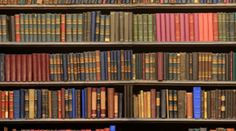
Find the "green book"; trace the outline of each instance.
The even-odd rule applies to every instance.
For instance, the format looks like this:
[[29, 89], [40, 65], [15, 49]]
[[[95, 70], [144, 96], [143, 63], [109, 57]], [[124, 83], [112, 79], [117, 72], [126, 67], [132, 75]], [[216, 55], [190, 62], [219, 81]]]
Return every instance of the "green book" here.
[[72, 42], [72, 15], [70, 14], [66, 14], [66, 41], [68, 42]]
[[77, 38], [78, 36], [77, 41], [81, 42], [82, 40], [83, 42], [83, 14], [77, 14], [77, 23], [78, 21], [77, 28], [77, 33], [78, 35]]
[[142, 14], [143, 21], [142, 19], [143, 25], [143, 41], [147, 42], [148, 40], [148, 28], [149, 30], [148, 25], [148, 14]]
[[56, 40], [56, 14], [51, 14], [51, 18], [50, 16], [51, 22], [51, 30], [50, 35], [51, 33], [50, 37], [51, 39], [50, 40], [51, 42], [55, 42]]
[[148, 31], [148, 41], [150, 42], [154, 41], [153, 36], [154, 32], [153, 34], [153, 19], [152, 14], [148, 14], [148, 29], [147, 27]]
[[41, 30], [42, 34], [41, 32], [42, 36], [42, 40], [41, 38], [42, 42], [46, 42], [46, 27], [47, 29], [46, 24], [46, 14], [41, 14]]
[[72, 16], [72, 41], [75, 42], [77, 41], [77, 14], [71, 14]]
[[51, 42], [52, 40], [52, 15], [54, 14], [47, 13], [46, 16], [46, 40], [47, 42]]
[[138, 39], [139, 37], [138, 41], [143, 41], [144, 40], [143, 37], [144, 34], [143, 29], [143, 16], [140, 14], [138, 14]]
[[133, 34], [134, 40], [135, 42], [138, 41], [138, 15], [135, 15], [134, 13], [133, 18], [133, 31], [134, 29]]
[[56, 19], [55, 22], [55, 40], [56, 42], [60, 42], [61, 26], [60, 28], [61, 21], [60, 23], [61, 20], [60, 17], [60, 14], [56, 14], [55, 19]]

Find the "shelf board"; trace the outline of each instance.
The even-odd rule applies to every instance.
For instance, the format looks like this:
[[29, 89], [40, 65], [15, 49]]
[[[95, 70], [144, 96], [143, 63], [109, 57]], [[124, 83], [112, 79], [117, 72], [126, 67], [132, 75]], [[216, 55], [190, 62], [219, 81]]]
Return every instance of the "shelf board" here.
[[236, 119], [136, 119], [132, 118], [128, 119], [126, 118], [122, 118], [120, 119], [22, 119], [4, 120], [0, 120], [0, 123], [15, 124], [25, 124], [25, 123], [29, 124], [38, 123], [38, 124], [45, 123], [178, 123], [187, 124], [196, 123], [194, 124], [201, 123], [236, 123]]
[[78, 10], [85, 9], [83, 10], [93, 9], [108, 10], [113, 9], [117, 9], [121, 10], [123, 9], [127, 10], [142, 9], [159, 9], [157, 10], [166, 9], [190, 9], [188, 10], [197, 9], [212, 9], [236, 9], [236, 4], [115, 4], [102, 4], [104, 5], [98, 4], [85, 4], [77, 5], [74, 4], [70, 5], [0, 5], [0, 10], [66, 10]]
[[166, 86], [170, 87], [187, 86], [205, 86], [214, 87], [218, 86], [218, 87], [222, 86], [235, 87], [236, 85], [236, 81], [166, 81], [148, 80], [129, 80], [127, 81], [70, 81], [66, 82], [60, 81], [56, 82], [50, 81], [52, 82], [0, 82], [0, 87], [38, 87], [61, 86], [63, 87], [68, 86], [121, 86], [129, 84], [132, 85], [138, 85], [149, 86], [153, 85], [158, 86]]
[[12, 48], [19, 47], [141, 47], [139, 46], [146, 47], [189, 47], [213, 47], [211, 46], [218, 47], [236, 47], [236, 41], [234, 42], [62, 42], [64, 43], [60, 42], [2, 42], [0, 43], [0, 47], [14, 47]]

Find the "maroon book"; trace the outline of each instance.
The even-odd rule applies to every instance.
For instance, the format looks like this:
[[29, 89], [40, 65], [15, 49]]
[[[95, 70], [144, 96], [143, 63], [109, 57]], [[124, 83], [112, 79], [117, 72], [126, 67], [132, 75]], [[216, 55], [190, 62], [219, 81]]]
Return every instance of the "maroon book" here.
[[170, 36], [171, 42], [175, 42], [175, 31], [176, 33], [175, 28], [175, 18], [174, 13], [171, 13], [170, 16], [170, 28], [171, 32], [170, 30], [171, 35]]
[[11, 79], [10, 74], [11, 76], [10, 71], [11, 70], [10, 67], [11, 67], [10, 60], [10, 56], [11, 55], [7, 54], [5, 56], [5, 79], [6, 81], [10, 81]]
[[185, 18], [185, 25], [184, 23], [185, 27], [185, 41], [188, 41], [186, 42], [190, 41], [190, 36], [189, 31], [190, 33], [189, 28], [189, 14], [187, 13], [185, 14], [183, 15], [185, 15], [184, 20]]
[[65, 89], [63, 87], [61, 90], [61, 103], [62, 101], [61, 105], [62, 109], [61, 108], [62, 114], [62, 118], [65, 118], [65, 96], [64, 92], [65, 94]]
[[42, 81], [42, 63], [43, 57], [42, 56], [44, 55], [37, 53], [36, 55], [37, 61], [36, 61], [38, 69], [37, 67], [37, 81]]
[[184, 16], [185, 18], [184, 13], [180, 13], [180, 41], [185, 41], [185, 23], [186, 25], [185, 20]]
[[38, 62], [37, 55], [35, 52], [33, 55], [32, 53], [32, 71], [33, 79], [31, 80], [36, 81], [38, 81], [38, 77], [37, 79], [38, 75], [38, 68], [39, 68], [38, 64], [37, 60]]
[[18, 54], [16, 56], [15, 54], [16, 68], [16, 81], [21, 81], [21, 74], [22, 76], [21, 71], [22, 71], [21, 68], [21, 56], [23, 55]]
[[163, 80], [164, 78], [164, 73], [163, 75], [164, 71], [164, 67], [163, 66], [164, 62], [163, 57], [164, 57], [163, 52], [158, 52], [157, 55], [157, 64], [158, 68], [157, 66], [158, 70], [157, 72], [158, 80]]
[[194, 35], [195, 41], [199, 41], [199, 19], [198, 21], [199, 17], [199, 14], [198, 13], [194, 13]]
[[50, 63], [49, 54], [45, 54], [46, 66], [46, 81], [50, 81], [50, 69], [49, 66], [50, 68]]
[[10, 57], [10, 62], [11, 60], [10, 64], [11, 62], [10, 67], [10, 77], [11, 75], [10, 79], [11, 77], [10, 81], [16, 81], [16, 55], [15, 54], [11, 54]]
[[27, 65], [27, 56], [28, 55], [25, 54], [21, 55], [21, 81], [27, 81], [27, 73], [29, 70], [26, 65]]
[[156, 31], [157, 37], [156, 35], [157, 41], [157, 42], [161, 42], [161, 22], [160, 18], [161, 20], [160, 13], [157, 13], [156, 16]]
[[26, 55], [26, 63], [27, 69], [26, 67], [27, 71], [27, 81], [32, 81], [33, 79], [32, 74], [33, 76], [32, 72], [33, 74], [33, 69], [32, 64], [33, 66], [32, 60], [32, 56], [34, 55], [28, 54], [30, 55]]
[[41, 78], [42, 81], [46, 81], [46, 57], [45, 53], [41, 54], [40, 54], [42, 62], [41, 60], [41, 72], [42, 78], [41, 76], [42, 80]]
[[166, 34], [165, 37], [166, 35], [166, 41], [169, 41], [167, 42], [171, 41], [171, 35], [170, 31], [171, 33], [170, 29], [171, 31], [170, 24], [170, 14], [169, 13], [165, 13], [165, 24], [166, 22], [165, 26], [166, 32], [165, 30]]
[[166, 28], [165, 30], [166, 24], [165, 17], [165, 13], [161, 13], [161, 40], [162, 42], [166, 42]]

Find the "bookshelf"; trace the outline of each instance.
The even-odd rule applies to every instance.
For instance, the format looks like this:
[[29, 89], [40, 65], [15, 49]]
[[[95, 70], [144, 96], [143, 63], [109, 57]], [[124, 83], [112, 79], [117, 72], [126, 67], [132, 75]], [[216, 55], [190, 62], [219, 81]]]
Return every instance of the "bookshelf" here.
[[[147, 10], [144, 12], [198, 12], [202, 11], [205, 12], [234, 11], [236, 8], [236, 4], [131, 4], [133, 5], [127, 4], [118, 5], [106, 4], [102, 5], [96, 4], [84, 4], [82, 5], [0, 5], [0, 11], [10, 11], [11, 13], [18, 12], [48, 12], [52, 11], [55, 12], [71, 12], [101, 10], [106, 12], [113, 11], [132, 11], [140, 12], [140, 10]], [[53, 48], [64, 48], [72, 50], [78, 50], [75, 48], [82, 48], [86, 50], [106, 48], [123, 48], [121, 49], [132, 48], [137, 49], [141, 47], [145, 49], [160, 48], [175, 48], [181, 51], [185, 48], [193, 49], [198, 46], [200, 51], [202, 49], [207, 50], [211, 48], [211, 47], [223, 49], [232, 49], [236, 47], [236, 41], [228, 42], [220, 42], [1, 42], [0, 47], [7, 52], [17, 52], [18, 49], [27, 49], [29, 52], [37, 50], [42, 53], [47, 47], [47, 52], [53, 53]], [[236, 86], [236, 81], [199, 81], [185, 80], [181, 81], [173, 80], [162, 81], [154, 80], [124, 80], [122, 81], [111, 80], [107, 81], [53, 81], [31, 82], [0, 82], [0, 87], [5, 90], [9, 87], [14, 89], [25, 88], [25, 89], [32, 88], [52, 88], [54, 89], [58, 87], [74, 87], [79, 88], [83, 86], [110, 87], [114, 87], [118, 89], [123, 89], [126, 85], [134, 87], [138, 86], [144, 88], [147, 86], [155, 86], [158, 90], [158, 87], [173, 89], [189, 88], [195, 86], [202, 86], [208, 89], [214, 89], [219, 87], [221, 89], [227, 88], [228, 89], [234, 89]], [[167, 124], [178, 125], [187, 125], [189, 128], [193, 125], [217, 127], [217, 125], [235, 127], [236, 122], [236, 118], [230, 119], [181, 119], [183, 118], [175, 119], [171, 118], [165, 119], [157, 118], [153, 119], [141, 118], [117, 118], [111, 119], [107, 118], [101, 119], [87, 119], [81, 118], [67, 119], [55, 119], [51, 118], [49, 119], [0, 119], [0, 124], [5, 125], [9, 125], [12, 127], [19, 125], [44, 124], [48, 127], [55, 124], [61, 124], [67, 126], [71, 124], [86, 124], [97, 125], [110, 124], [110, 123], [119, 125], [126, 124], [138, 124], [146, 126], [150, 124], [167, 127], [170, 126]]]

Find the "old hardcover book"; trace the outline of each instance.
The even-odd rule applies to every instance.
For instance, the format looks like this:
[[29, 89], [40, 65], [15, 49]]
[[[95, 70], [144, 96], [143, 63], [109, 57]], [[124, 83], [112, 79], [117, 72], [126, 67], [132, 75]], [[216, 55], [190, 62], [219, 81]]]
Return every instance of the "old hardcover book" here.
[[108, 104], [109, 102], [108, 107], [108, 118], [114, 118], [114, 88], [109, 88], [107, 89], [108, 93]]
[[186, 93], [186, 112], [187, 118], [193, 118], [193, 100], [192, 95], [193, 97], [192, 93], [188, 93], [190, 92]]

